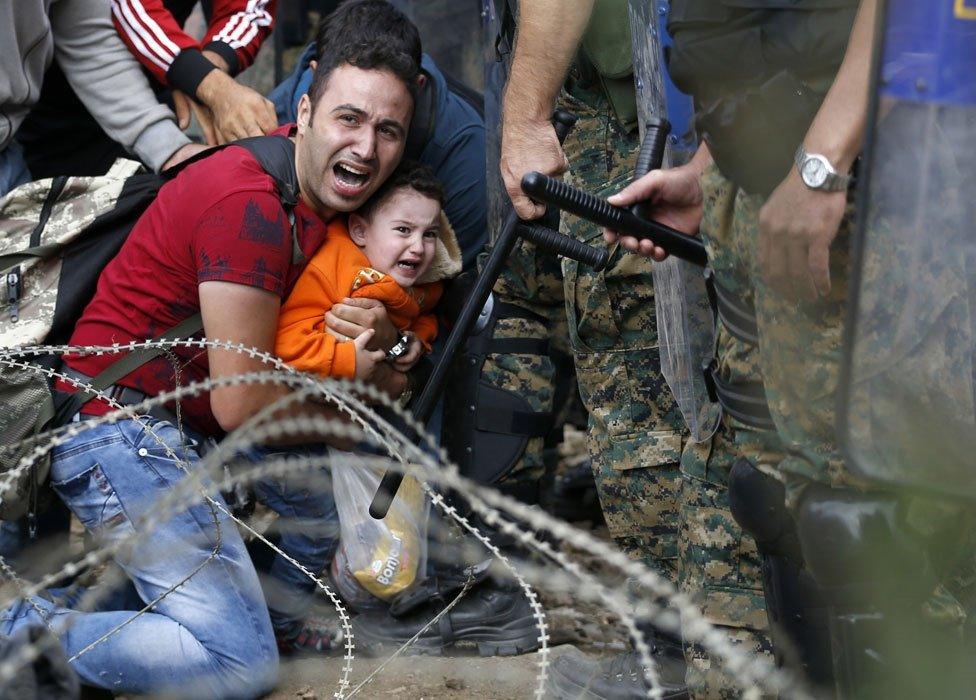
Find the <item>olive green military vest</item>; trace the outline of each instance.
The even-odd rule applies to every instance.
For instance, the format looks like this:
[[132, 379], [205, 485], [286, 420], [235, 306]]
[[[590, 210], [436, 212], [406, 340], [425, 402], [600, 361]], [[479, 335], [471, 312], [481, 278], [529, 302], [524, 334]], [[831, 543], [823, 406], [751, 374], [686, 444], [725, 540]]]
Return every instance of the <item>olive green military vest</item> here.
[[859, 0], [671, 0], [667, 29], [674, 42], [668, 57], [668, 67], [672, 80], [682, 90], [703, 103], [742, 88], [761, 85], [782, 71], [788, 71], [798, 79], [814, 87], [829, 85], [843, 58]]
[[797, 146], [801, 143], [843, 59], [859, 0], [672, 0], [667, 27], [674, 43], [667, 57], [669, 73], [677, 87], [695, 98], [697, 129], [721, 172], [747, 192], [768, 195], [790, 170]]
[[633, 61], [628, 6], [628, 0], [596, 0], [594, 10], [582, 40], [578, 63], [583, 71], [594, 73], [604, 94], [607, 98], [619, 123], [626, 128], [634, 128], [637, 123], [636, 93], [633, 75]]
[[[606, 98], [618, 122], [628, 130], [637, 126], [636, 93], [633, 78], [633, 66], [628, 5], [628, 0], [596, 0], [594, 9], [575, 62], [575, 74], [578, 80], [572, 92], [582, 100]], [[496, 49], [499, 54], [507, 54], [511, 49], [515, 32], [517, 9], [517, 0], [494, 0], [499, 24], [499, 35], [496, 39]]]

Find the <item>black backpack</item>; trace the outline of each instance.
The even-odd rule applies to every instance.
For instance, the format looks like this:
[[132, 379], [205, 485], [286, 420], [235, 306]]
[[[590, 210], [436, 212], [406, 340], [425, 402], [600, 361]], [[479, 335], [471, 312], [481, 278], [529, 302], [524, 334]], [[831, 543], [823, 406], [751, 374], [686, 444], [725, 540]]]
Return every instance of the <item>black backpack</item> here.
[[[6, 349], [39, 344], [57, 345], [67, 343], [79, 317], [93, 297], [101, 271], [116, 256], [132, 229], [164, 184], [188, 166], [231, 144], [246, 148], [273, 179], [292, 228], [292, 259], [299, 264], [303, 259], [297, 238], [294, 213], [299, 193], [292, 140], [277, 135], [244, 139], [205, 151], [160, 174], [137, 172], [137, 164], [119, 160], [105, 177], [57, 177], [22, 185], [0, 200], [0, 342]], [[35, 366], [59, 371], [61, 356], [44, 355], [6, 359], [0, 349], [0, 398], [6, 410], [0, 414], [0, 484], [34, 447], [29, 437], [69, 421], [94, 392], [78, 392], [57, 402], [50, 382]], [[17, 474], [9, 490], [0, 494], [0, 519], [14, 520], [33, 509], [38, 490], [48, 477], [49, 461], [44, 459]], [[103, 390], [163, 352], [145, 350], [128, 353], [90, 381], [95, 390]], [[202, 329], [202, 318], [197, 314], [162, 333], [157, 339], [188, 337]]]

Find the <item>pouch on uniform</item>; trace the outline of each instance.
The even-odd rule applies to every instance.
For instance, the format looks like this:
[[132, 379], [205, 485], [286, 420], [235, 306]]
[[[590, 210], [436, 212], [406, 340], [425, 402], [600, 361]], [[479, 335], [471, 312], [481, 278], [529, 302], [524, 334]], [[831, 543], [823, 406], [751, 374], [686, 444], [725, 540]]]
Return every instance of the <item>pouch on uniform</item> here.
[[353, 454], [333, 451], [332, 469], [333, 491], [340, 522], [340, 544], [333, 573], [336, 580], [343, 582], [344, 596], [353, 603], [363, 601], [352, 589], [349, 575], [367, 593], [383, 601], [389, 601], [421, 580], [426, 572], [428, 501], [419, 483], [409, 475], [405, 478], [387, 515], [381, 520], [373, 519], [367, 511], [380, 482], [381, 471], [365, 465]]

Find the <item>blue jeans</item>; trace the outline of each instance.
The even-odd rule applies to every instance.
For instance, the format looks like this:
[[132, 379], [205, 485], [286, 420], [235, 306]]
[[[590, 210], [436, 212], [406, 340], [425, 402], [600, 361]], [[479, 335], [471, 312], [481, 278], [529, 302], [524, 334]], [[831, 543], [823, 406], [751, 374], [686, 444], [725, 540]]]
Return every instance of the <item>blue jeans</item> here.
[[[262, 479], [253, 484], [256, 498], [280, 516], [275, 526], [279, 536], [278, 547], [318, 577], [330, 562], [338, 545], [339, 521], [332, 491], [331, 476], [326, 468], [288, 472], [282, 476]], [[311, 605], [316, 585], [307, 575], [275, 552], [262, 578], [265, 595], [274, 629], [286, 637], [297, 633]], [[320, 457], [327, 454], [325, 446], [298, 446], [294, 447], [259, 447], [249, 450], [245, 456], [251, 462], [305, 457]]]
[[[41, 597], [15, 603], [0, 615], [0, 633], [9, 634], [26, 625], [40, 623], [39, 607], [58, 635], [69, 658], [110, 632], [115, 632], [76, 659], [72, 665], [85, 683], [121, 693], [165, 693], [193, 697], [255, 697], [273, 688], [277, 676], [278, 657], [270, 620], [257, 576], [234, 523], [218, 511], [219, 551], [212, 559], [218, 535], [211, 509], [198, 494], [193, 504], [152, 528], [151, 534], [116, 558], [142, 601], [152, 601], [173, 586], [180, 585], [160, 600], [150, 612], [135, 617], [123, 610], [83, 612]], [[167, 456], [161, 444], [136, 420], [124, 420], [112, 425], [100, 425], [85, 431], [54, 451], [50, 476], [54, 490], [90, 532], [109, 544], [141, 530], [143, 518], [157, 511], [156, 502], [187, 476], [181, 464]], [[200, 459], [195, 451], [182, 447], [180, 434], [170, 423], [143, 418], [159, 438], [184, 460], [182, 464], [191, 471]]]

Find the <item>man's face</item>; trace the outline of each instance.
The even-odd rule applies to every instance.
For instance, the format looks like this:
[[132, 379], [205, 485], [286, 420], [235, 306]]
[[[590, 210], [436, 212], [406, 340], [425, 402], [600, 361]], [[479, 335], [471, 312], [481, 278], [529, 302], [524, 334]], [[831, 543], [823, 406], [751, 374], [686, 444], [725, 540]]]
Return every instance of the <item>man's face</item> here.
[[308, 95], [301, 97], [298, 112], [298, 134], [296, 140], [296, 165], [302, 197], [326, 219], [336, 213], [353, 211], [366, 201], [398, 164], [402, 156], [414, 102], [404, 83], [391, 72], [384, 70], [365, 70], [346, 64], [333, 70], [313, 112]]
[[354, 214], [349, 217], [349, 235], [355, 243], [360, 246], [374, 269], [390, 275], [401, 287], [410, 288], [426, 272], [435, 256], [436, 242], [440, 227], [440, 205], [437, 200], [425, 196], [412, 189], [403, 189], [395, 192], [371, 213], [369, 220]]

